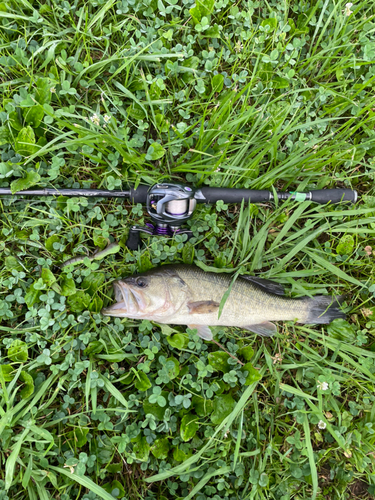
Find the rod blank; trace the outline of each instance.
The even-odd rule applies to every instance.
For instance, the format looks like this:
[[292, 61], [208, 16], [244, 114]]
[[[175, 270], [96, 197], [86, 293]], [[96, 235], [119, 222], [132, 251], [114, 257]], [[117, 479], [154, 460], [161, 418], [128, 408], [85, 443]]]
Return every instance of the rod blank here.
[[18, 191], [16, 193], [12, 193], [10, 189], [6, 188], [0, 188], [0, 195], [12, 195], [43, 196], [57, 196], [80, 197], [95, 197], [118, 198], [130, 198], [130, 190], [126, 191], [115, 191], [96, 189], [56, 189], [46, 188], [34, 190], [30, 190]]

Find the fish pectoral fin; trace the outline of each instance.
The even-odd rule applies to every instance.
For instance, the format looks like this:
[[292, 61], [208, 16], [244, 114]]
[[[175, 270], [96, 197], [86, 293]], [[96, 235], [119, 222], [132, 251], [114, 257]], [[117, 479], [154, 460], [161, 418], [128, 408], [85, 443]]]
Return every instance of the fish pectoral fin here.
[[201, 338], [205, 340], [211, 340], [213, 339], [213, 335], [210, 329], [207, 325], [201, 325], [191, 324], [186, 326], [191, 329], [197, 329], [198, 336]]
[[263, 323], [251, 325], [246, 325], [242, 326], [242, 328], [258, 334], [265, 337], [271, 337], [277, 332], [277, 328], [276, 325], [271, 322], [263, 322]]
[[220, 304], [216, 302], [211, 300], [206, 300], [208, 301], [203, 301], [189, 302], [187, 305], [189, 309], [189, 314], [204, 314], [216, 312], [218, 309]]

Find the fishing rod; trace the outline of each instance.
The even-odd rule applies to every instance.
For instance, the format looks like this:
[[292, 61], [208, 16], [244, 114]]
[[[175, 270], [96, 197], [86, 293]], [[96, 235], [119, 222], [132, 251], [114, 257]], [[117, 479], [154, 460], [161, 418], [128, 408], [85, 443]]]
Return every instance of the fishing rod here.
[[266, 190], [258, 190], [246, 189], [205, 187], [197, 188], [183, 184], [169, 183], [163, 183], [150, 186], [140, 185], [136, 188], [131, 188], [127, 190], [77, 189], [54, 189], [48, 188], [18, 191], [13, 193], [8, 188], [0, 188], [0, 196], [31, 196], [35, 197], [48, 196], [121, 198], [129, 199], [132, 203], [145, 204], [153, 224], [149, 223], [145, 226], [131, 226], [126, 244], [129, 249], [137, 250], [141, 243], [140, 233], [146, 233], [150, 235], [163, 235], [186, 234], [191, 237], [193, 232], [182, 227], [185, 222], [191, 218], [198, 203], [213, 204], [220, 200], [228, 204], [245, 202], [258, 203], [273, 201], [276, 197], [280, 200], [292, 199], [298, 202], [309, 201], [320, 204], [345, 202], [356, 203], [357, 199], [357, 191], [348, 189], [327, 189], [315, 190], [304, 193], [300, 192], [273, 192]]

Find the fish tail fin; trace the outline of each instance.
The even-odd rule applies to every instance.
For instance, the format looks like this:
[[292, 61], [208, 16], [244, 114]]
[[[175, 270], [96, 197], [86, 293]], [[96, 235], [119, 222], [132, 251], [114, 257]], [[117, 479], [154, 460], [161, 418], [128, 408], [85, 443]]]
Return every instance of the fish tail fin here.
[[340, 310], [340, 306], [345, 299], [344, 295], [336, 297], [328, 296], [318, 296], [311, 298], [306, 299], [308, 303], [307, 314], [307, 318], [305, 323], [310, 324], [327, 324], [335, 319], [340, 318], [345, 319], [346, 317], [345, 313]]

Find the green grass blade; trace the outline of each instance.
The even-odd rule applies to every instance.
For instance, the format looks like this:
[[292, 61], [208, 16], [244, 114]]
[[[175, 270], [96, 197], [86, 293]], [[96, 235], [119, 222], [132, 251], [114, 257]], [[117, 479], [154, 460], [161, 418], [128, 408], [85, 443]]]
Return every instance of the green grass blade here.
[[15, 465], [24, 441], [28, 434], [30, 429], [26, 428], [19, 437], [15, 445], [12, 452], [9, 456], [6, 462], [5, 467], [5, 483], [4, 487], [7, 492], [11, 486], [13, 480]]
[[242, 411], [240, 415], [238, 428], [237, 432], [236, 447], [235, 445], [233, 464], [233, 470], [235, 470], [235, 469], [239, 455], [239, 452], [241, 444], [242, 436], [243, 422], [244, 412]]
[[311, 500], [315, 500], [318, 490], [318, 477], [314, 455], [310, 435], [310, 428], [308, 418], [306, 414], [305, 415], [303, 425], [305, 436], [305, 441], [311, 472], [311, 476], [312, 480], [313, 490]]
[[112, 8], [112, 7], [115, 2], [115, 0], [107, 0], [107, 2], [103, 5], [92, 19], [88, 25], [87, 29], [88, 31], [93, 30], [96, 24], [101, 22], [105, 14], [108, 10]]
[[100, 378], [103, 380], [105, 387], [112, 396], [118, 401], [126, 408], [128, 408], [128, 403], [124, 397], [120, 392], [107, 378], [100, 375]]
[[216, 476], [225, 475], [229, 474], [231, 471], [231, 467], [229, 466], [225, 466], [227, 467], [222, 467], [212, 472], [208, 473], [204, 476], [184, 499], [185, 500], [191, 500], [212, 478]]
[[305, 399], [308, 399], [317, 401], [319, 400], [315, 397], [305, 393], [299, 389], [293, 387], [288, 384], [282, 383], [280, 383], [280, 389], [287, 392], [291, 393], [299, 397], [301, 397]]
[[320, 265], [324, 268], [328, 270], [332, 275], [336, 275], [338, 278], [342, 279], [362, 288], [366, 285], [356, 279], [346, 273], [333, 264], [329, 262], [314, 252], [306, 248], [303, 251], [307, 254]]
[[70, 472], [60, 467], [48, 466], [48, 469], [52, 470], [59, 474], [65, 475], [66, 476], [73, 481], [81, 485], [85, 488], [89, 489], [91, 491], [100, 498], [104, 500], [113, 500], [113, 496], [105, 491], [104, 489], [95, 483], [89, 478], [83, 475], [81, 476]]

